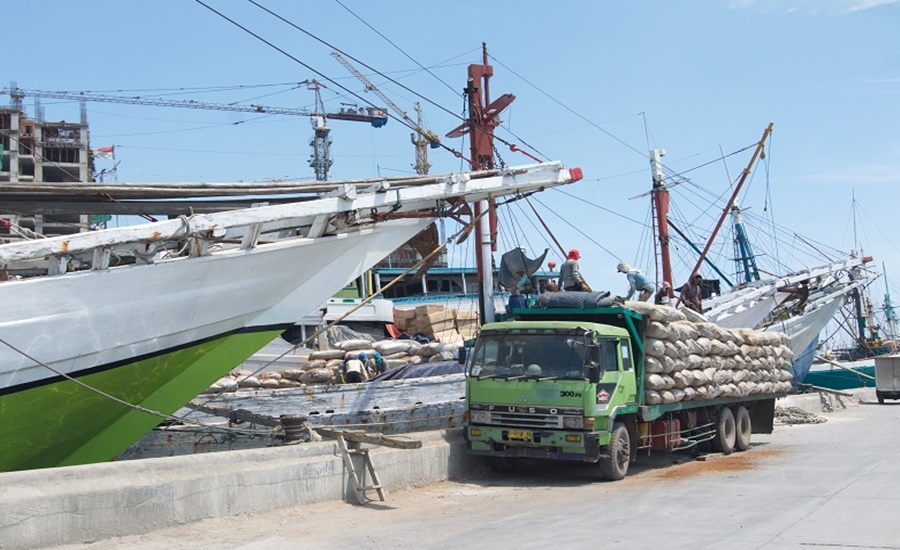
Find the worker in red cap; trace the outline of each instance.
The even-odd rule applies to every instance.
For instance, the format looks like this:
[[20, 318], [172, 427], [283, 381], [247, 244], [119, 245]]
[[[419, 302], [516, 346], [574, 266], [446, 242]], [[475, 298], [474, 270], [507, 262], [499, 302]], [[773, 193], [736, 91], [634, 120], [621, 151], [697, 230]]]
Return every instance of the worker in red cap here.
[[670, 302], [671, 289], [671, 285], [669, 281], [663, 281], [661, 287], [655, 296], [655, 304], [662, 305], [668, 305]]
[[581, 258], [578, 250], [573, 248], [568, 253], [567, 258], [560, 268], [559, 286], [565, 291], [590, 291], [590, 289], [580, 272], [579, 264], [577, 260]]

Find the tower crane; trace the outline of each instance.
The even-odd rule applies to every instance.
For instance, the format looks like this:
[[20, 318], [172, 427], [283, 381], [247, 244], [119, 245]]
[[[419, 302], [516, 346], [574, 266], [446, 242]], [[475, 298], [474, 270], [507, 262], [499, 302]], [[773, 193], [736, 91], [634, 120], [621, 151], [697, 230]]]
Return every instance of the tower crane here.
[[38, 98], [89, 101], [178, 108], [184, 108], [309, 117], [314, 131], [314, 136], [310, 142], [312, 149], [310, 166], [314, 169], [317, 181], [326, 181], [329, 169], [333, 162], [329, 155], [330, 139], [330, 129], [327, 125], [327, 119], [366, 122], [377, 128], [384, 126], [388, 120], [387, 110], [383, 108], [344, 104], [338, 112], [326, 112], [320, 92], [323, 85], [315, 80], [306, 80], [298, 83], [315, 92], [315, 109], [311, 111], [305, 108], [275, 107], [250, 104], [226, 104], [205, 102], [190, 100], [175, 100], [134, 96], [122, 96], [77, 92], [34, 90], [27, 90], [16, 87], [2, 88], [1, 94], [9, 94], [14, 105], [21, 109], [23, 99], [26, 95]]
[[420, 104], [416, 102], [416, 108], [418, 115], [418, 121], [414, 119], [376, 87], [369, 79], [358, 70], [337, 51], [332, 51], [331, 55], [365, 85], [365, 89], [374, 93], [408, 123], [416, 129], [415, 133], [411, 134], [411, 141], [415, 145], [416, 155], [416, 162], [413, 166], [418, 174], [427, 174], [430, 167], [427, 151], [429, 146], [433, 149], [440, 147], [440, 140], [437, 135], [423, 127]]

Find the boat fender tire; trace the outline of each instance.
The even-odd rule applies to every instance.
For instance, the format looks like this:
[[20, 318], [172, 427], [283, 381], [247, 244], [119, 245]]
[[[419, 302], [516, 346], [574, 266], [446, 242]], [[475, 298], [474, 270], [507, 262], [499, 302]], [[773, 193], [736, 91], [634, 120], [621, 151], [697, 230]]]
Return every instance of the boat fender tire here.
[[735, 444], [734, 446], [736, 451], [744, 451], [748, 449], [750, 445], [752, 432], [752, 423], [749, 411], [745, 406], [741, 405], [736, 408], [734, 413], [736, 430], [735, 433]]
[[631, 448], [630, 437], [627, 429], [623, 423], [614, 423], [606, 453], [602, 455], [598, 463], [599, 475], [600, 479], [606, 481], [617, 481], [622, 479], [626, 476], [631, 458]]
[[722, 407], [718, 412], [717, 417], [715, 435], [712, 441], [713, 450], [728, 455], [734, 451], [736, 434], [735, 419], [731, 409], [727, 407]]

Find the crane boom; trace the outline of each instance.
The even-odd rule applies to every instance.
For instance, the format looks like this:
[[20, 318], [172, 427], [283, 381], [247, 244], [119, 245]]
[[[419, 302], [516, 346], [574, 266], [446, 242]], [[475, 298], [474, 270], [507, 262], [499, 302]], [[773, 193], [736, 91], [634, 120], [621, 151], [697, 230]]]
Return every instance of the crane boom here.
[[313, 151], [310, 166], [314, 168], [317, 181], [327, 181], [328, 170], [332, 164], [329, 151], [330, 141], [326, 119], [366, 122], [377, 128], [384, 126], [388, 119], [386, 109], [377, 107], [344, 106], [337, 112], [325, 112], [319, 89], [324, 86], [313, 80], [300, 82], [298, 86], [305, 85], [316, 93], [316, 107], [314, 111], [304, 108], [276, 107], [230, 103], [226, 104], [186, 100], [176, 100], [150, 97], [109, 95], [80, 92], [33, 90], [26, 90], [16, 87], [2, 88], [2, 94], [8, 93], [16, 105], [21, 106], [22, 99], [27, 96], [56, 99], [116, 103], [162, 107], [183, 108], [310, 117], [315, 135], [310, 144]]
[[[228, 103], [224, 104], [189, 100], [175, 100], [149, 97], [133, 96], [123, 96], [77, 92], [36, 90], [27, 90], [19, 88], [2, 88], [2, 93], [18, 99], [28, 96], [55, 99], [89, 101], [180, 108], [186, 108], [281, 115], [296, 116], [312, 116], [320, 114], [305, 108], [276, 107], [260, 105]], [[339, 112], [331, 113], [322, 113], [328, 118], [365, 122], [369, 123], [376, 127], [382, 127], [387, 119], [384, 109], [370, 107], [351, 112], [343, 109]]]
[[427, 147], [436, 148], [440, 146], [440, 139], [436, 134], [422, 127], [421, 114], [418, 121], [414, 119], [380, 90], [372, 82], [337, 51], [332, 51], [331, 55], [359, 80], [364, 84], [366, 91], [371, 91], [376, 95], [418, 132], [418, 136], [413, 139], [417, 154], [417, 162], [415, 166], [419, 174], [426, 174], [429, 166], [427, 159]]

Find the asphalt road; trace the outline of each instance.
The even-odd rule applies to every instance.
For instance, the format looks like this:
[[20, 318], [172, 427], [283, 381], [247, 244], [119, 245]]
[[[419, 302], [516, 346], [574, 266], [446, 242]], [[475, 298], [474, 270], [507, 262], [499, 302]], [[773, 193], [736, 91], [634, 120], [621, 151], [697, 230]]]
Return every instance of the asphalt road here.
[[536, 464], [512, 474], [497, 475], [485, 469], [472, 472], [468, 479], [391, 493], [386, 502], [360, 506], [336, 502], [287, 509], [258, 515], [206, 521], [142, 535], [65, 548], [116, 548], [166, 550], [173, 548], [261, 549], [316, 548], [394, 549], [467, 548], [659, 548], [724, 549], [900, 548], [900, 401], [881, 405], [864, 403], [828, 415], [825, 424], [778, 426], [772, 435], [755, 435], [751, 450], [727, 456], [709, 455], [700, 459], [684, 452], [642, 457], [625, 480], [611, 483], [595, 482], [591, 466], [556, 463]]

